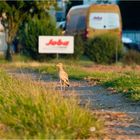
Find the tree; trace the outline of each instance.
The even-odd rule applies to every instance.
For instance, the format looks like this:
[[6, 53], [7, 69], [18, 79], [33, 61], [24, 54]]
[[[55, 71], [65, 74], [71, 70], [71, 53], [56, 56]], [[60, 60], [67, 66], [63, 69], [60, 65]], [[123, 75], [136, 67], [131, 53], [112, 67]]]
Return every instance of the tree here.
[[28, 26], [23, 26], [18, 34], [19, 41], [24, 47], [22, 49], [22, 54], [31, 58], [35, 60], [43, 61], [47, 59], [54, 58], [55, 55], [51, 54], [40, 54], [38, 51], [38, 36], [45, 35], [55, 35], [59, 34], [59, 29], [56, 28], [56, 25], [53, 19], [46, 15], [46, 13], [39, 15], [41, 16], [35, 15], [33, 16], [31, 21], [30, 19], [27, 24], [24, 24]]
[[66, 3], [67, 1], [67, 6], [66, 13], [68, 13], [69, 9], [74, 6], [83, 4], [83, 0], [67, 0]]
[[6, 59], [10, 61], [12, 60], [11, 51], [10, 53], [11, 47], [11, 46], [18, 30], [20, 25], [32, 14], [39, 12], [43, 9], [44, 10], [45, 10], [51, 5], [56, 5], [56, 0], [46, 0], [40, 1], [42, 0], [30, 1], [20, 0], [11, 1], [5, 0], [0, 2], [0, 6], [2, 17], [3, 18], [2, 22], [5, 28], [6, 37], [6, 41], [8, 46], [7, 45]]
[[21, 1], [21, 3], [19, 2], [18, 1], [19, 5], [17, 8], [14, 4], [15, 4], [15, 1], [13, 5], [11, 2], [2, 1], [0, 4], [0, 8], [3, 9], [2, 12], [2, 19], [3, 17], [2, 24], [4, 25], [6, 36], [7, 47], [6, 58], [7, 60], [11, 61], [12, 59], [10, 51], [10, 49], [12, 42], [15, 37], [17, 31], [21, 21], [23, 21], [24, 17], [25, 19], [26, 13], [23, 13], [22, 15], [20, 8], [22, 8], [22, 4], [23, 5]]

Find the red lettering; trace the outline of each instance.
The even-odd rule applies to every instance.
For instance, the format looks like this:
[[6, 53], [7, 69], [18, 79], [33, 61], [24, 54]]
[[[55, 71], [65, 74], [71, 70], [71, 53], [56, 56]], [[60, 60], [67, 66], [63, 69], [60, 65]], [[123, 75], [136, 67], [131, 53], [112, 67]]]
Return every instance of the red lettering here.
[[51, 40], [50, 39], [48, 43], [45, 44], [48, 46], [50, 45], [55, 46], [55, 45], [60, 46], [68, 46], [69, 42], [70, 41], [63, 41], [60, 39], [56, 41], [52, 39]]

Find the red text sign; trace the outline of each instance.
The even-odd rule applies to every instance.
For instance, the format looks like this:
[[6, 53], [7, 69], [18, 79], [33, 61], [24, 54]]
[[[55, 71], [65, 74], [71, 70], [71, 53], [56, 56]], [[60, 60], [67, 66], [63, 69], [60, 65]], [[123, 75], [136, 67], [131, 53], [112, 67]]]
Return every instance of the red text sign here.
[[70, 54], [74, 53], [74, 40], [73, 36], [39, 36], [39, 53], [57, 53]]
[[49, 42], [45, 45], [51, 46], [49, 45], [60, 46], [66, 46], [67, 47], [70, 42], [68, 41], [63, 41], [62, 39], [54, 40], [53, 39], [49, 40]]

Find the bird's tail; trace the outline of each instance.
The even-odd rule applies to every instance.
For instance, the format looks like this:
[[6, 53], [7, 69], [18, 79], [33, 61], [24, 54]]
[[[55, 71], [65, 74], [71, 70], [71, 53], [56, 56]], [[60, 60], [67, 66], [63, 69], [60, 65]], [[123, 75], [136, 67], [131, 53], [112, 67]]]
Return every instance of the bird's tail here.
[[68, 80], [67, 79], [64, 83], [65, 85], [69, 87], [70, 85]]
[[69, 81], [65, 81], [67, 82], [65, 84], [69, 87], [70, 86]]
[[66, 84], [69, 88], [70, 84], [69, 83]]

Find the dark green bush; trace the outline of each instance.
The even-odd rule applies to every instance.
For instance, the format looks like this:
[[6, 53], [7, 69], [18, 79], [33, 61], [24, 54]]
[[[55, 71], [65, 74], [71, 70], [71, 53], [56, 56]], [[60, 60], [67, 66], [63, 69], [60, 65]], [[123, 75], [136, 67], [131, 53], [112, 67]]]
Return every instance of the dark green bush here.
[[57, 35], [59, 32], [57, 28], [56, 30], [56, 27], [55, 22], [48, 16], [44, 15], [39, 17], [37, 16], [35, 16], [26, 23], [24, 27], [23, 26], [19, 34], [20, 42], [24, 47], [23, 48], [23, 54], [27, 55], [36, 60], [43, 60], [54, 57], [56, 56], [53, 54], [39, 54], [38, 51], [38, 39], [39, 35]]
[[62, 57], [70, 59], [75, 59], [76, 60], [80, 59], [84, 52], [85, 43], [84, 42], [81, 36], [78, 35], [74, 37], [74, 53], [72, 54], [61, 55]]
[[116, 60], [116, 51], [117, 53], [117, 58], [119, 59], [121, 57], [122, 53], [122, 44], [119, 39], [118, 37], [108, 34], [106, 34], [98, 36], [93, 39], [91, 39], [87, 40], [86, 48], [86, 52], [85, 52], [90, 59], [98, 63], [105, 63], [109, 64], [115, 62]]
[[135, 64], [133, 63], [138, 64], [140, 64], [140, 52], [133, 50], [128, 50], [128, 52], [126, 52], [126, 53], [123, 58], [123, 60], [122, 58], [123, 63], [128, 64]]

